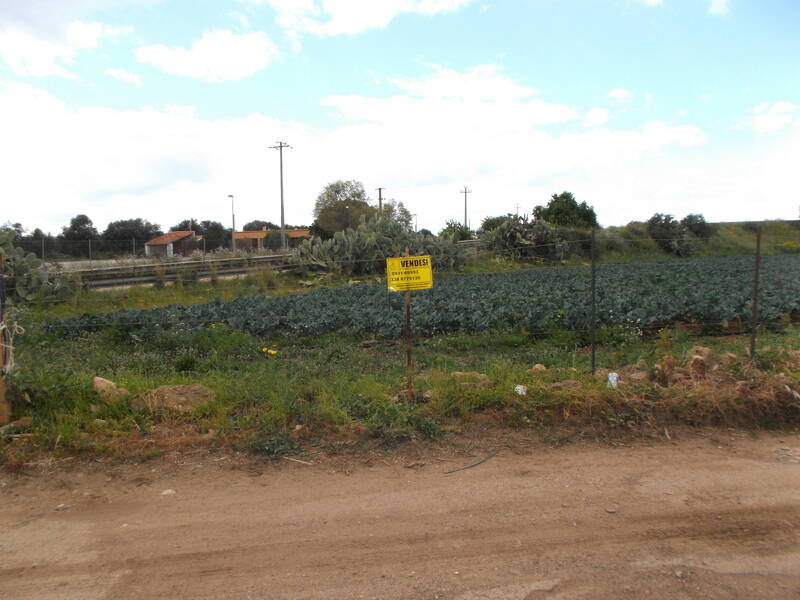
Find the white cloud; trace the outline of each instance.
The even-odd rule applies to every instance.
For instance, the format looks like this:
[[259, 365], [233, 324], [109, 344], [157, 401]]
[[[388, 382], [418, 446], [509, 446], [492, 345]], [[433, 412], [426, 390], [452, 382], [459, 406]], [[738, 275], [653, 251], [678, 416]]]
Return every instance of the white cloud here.
[[414, 96], [430, 98], [457, 98], [479, 100], [517, 100], [536, 95], [536, 90], [521, 85], [509, 77], [502, 74], [500, 67], [493, 65], [482, 65], [469, 68], [465, 72], [460, 72], [437, 65], [430, 65], [434, 72], [427, 77], [415, 80], [391, 79], [391, 83]]
[[784, 128], [792, 124], [796, 119], [800, 125], [800, 116], [797, 116], [798, 108], [795, 104], [787, 101], [782, 101], [773, 103], [763, 103], [751, 109], [752, 117], [750, 122], [753, 129], [758, 133], [766, 133], [776, 131]]
[[236, 80], [250, 76], [266, 67], [278, 55], [278, 49], [262, 32], [239, 34], [226, 30], [205, 31], [203, 36], [192, 44], [191, 49], [169, 47], [164, 45], [154, 45], [137, 48], [135, 52], [136, 59], [141, 63], [148, 64], [166, 73], [213, 82]]
[[384, 28], [395, 18], [404, 13], [425, 15], [429, 16], [457, 10], [468, 4], [472, 0], [370, 0], [366, 2], [362, 0], [250, 0], [256, 4], [268, 4], [275, 10], [277, 23], [292, 37], [297, 38], [306, 33], [323, 36], [345, 35], [354, 35], [373, 28]]
[[40, 39], [24, 30], [14, 27], [9, 27], [0, 33], [0, 57], [12, 70], [17, 75], [38, 77], [55, 76], [73, 79], [78, 77], [65, 67], [73, 63], [75, 55], [75, 48], [61, 42]]
[[[227, 193], [237, 195], [237, 216], [244, 222], [257, 218], [275, 221], [279, 214], [277, 153], [265, 147], [282, 138], [294, 146], [284, 157], [288, 222], [309, 224], [315, 196], [326, 183], [336, 179], [362, 179], [366, 188], [387, 187], [387, 197], [403, 201], [419, 218], [419, 226], [435, 230], [462, 210], [457, 190], [466, 183], [473, 189], [469, 215], [475, 225], [485, 216], [513, 212], [518, 201], [526, 210], [564, 188], [595, 206], [605, 224], [647, 217], [655, 212], [680, 212], [676, 198], [686, 199], [689, 213], [697, 210], [690, 202], [700, 192], [710, 197], [706, 217], [719, 219], [740, 194], [725, 187], [724, 194], [703, 187], [686, 194], [683, 170], [694, 168], [705, 137], [697, 127], [653, 121], [628, 129], [580, 128], [583, 115], [568, 107], [516, 90], [513, 79], [482, 67], [461, 72], [437, 69], [417, 82], [405, 80], [390, 97], [338, 96], [322, 100], [335, 114], [334, 125], [319, 129], [258, 114], [232, 119], [203, 119], [193, 107], [179, 106], [122, 111], [99, 107], [70, 108], [49, 93], [25, 84], [0, 84], [0, 128], [15, 144], [0, 145], [6, 194], [16, 199], [5, 218], [56, 232], [74, 214], [87, 213], [100, 228], [113, 219], [143, 217], [167, 227], [188, 217], [228, 221]], [[499, 84], [496, 98], [474, 91], [475, 72]], [[463, 88], [443, 95], [436, 75]], [[725, 171], [735, 187], [739, 174]], [[789, 186], [769, 201], [780, 202]], [[718, 197], [719, 211], [710, 210]]]
[[131, 33], [134, 29], [128, 26], [122, 27], [116, 27], [98, 22], [71, 21], [65, 28], [65, 37], [68, 44], [75, 48], [92, 49], [98, 47], [101, 39], [105, 37], [115, 37], [125, 33]]
[[633, 98], [633, 94], [625, 88], [615, 88], [608, 92], [607, 96], [612, 99], [622, 102], [630, 102]]
[[729, 13], [730, 5], [730, 0], [710, 0], [708, 12], [712, 15], [726, 15]]
[[591, 108], [585, 115], [583, 121], [583, 125], [588, 128], [597, 127], [602, 125], [609, 121], [610, 117], [610, 114], [608, 110], [603, 108]]
[[50, 38], [43, 38], [26, 29], [14, 25], [6, 27], [0, 34], [0, 59], [7, 63], [16, 75], [37, 77], [56, 76], [75, 80], [78, 76], [67, 68], [73, 64], [78, 51], [96, 49], [103, 38], [113, 37], [133, 31], [131, 27], [115, 27], [97, 22], [88, 23], [80, 21], [71, 21], [58, 34]]
[[113, 68], [109, 68], [104, 72], [109, 76], [127, 83], [133, 84], [138, 88], [142, 88], [142, 82], [139, 76], [124, 69]]
[[662, 4], [663, 4], [663, 0], [636, 0], [638, 3], [643, 4], [649, 6], [658, 6]]

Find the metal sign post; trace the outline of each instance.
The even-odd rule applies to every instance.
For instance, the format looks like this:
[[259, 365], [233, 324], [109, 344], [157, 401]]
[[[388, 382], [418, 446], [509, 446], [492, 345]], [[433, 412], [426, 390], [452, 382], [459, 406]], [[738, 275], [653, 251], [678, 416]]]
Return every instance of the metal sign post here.
[[405, 310], [405, 319], [404, 332], [406, 340], [407, 375], [407, 400], [413, 400], [415, 396], [413, 388], [413, 360], [412, 356], [413, 344], [413, 339], [411, 323], [411, 290], [429, 289], [433, 287], [433, 278], [431, 258], [429, 255], [417, 256], [408, 256], [408, 249], [406, 249], [406, 256], [394, 258], [387, 258], [387, 285], [389, 291], [405, 292], [404, 304]]

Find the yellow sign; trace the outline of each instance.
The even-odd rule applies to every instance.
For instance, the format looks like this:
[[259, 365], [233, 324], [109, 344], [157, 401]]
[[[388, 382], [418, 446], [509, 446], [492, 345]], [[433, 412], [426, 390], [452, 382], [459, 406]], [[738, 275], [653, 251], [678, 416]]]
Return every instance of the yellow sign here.
[[387, 281], [389, 291], [407, 291], [433, 288], [433, 278], [431, 258], [428, 254], [424, 256], [415, 256], [391, 258], [387, 258]]

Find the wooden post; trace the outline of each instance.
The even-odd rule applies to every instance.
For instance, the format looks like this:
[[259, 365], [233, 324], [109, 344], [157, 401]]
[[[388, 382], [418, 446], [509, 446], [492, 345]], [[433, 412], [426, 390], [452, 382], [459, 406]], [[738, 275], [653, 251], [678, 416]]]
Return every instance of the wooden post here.
[[411, 324], [411, 291], [405, 291], [405, 326], [406, 334], [407, 356], [407, 400], [414, 400], [415, 396], [413, 386], [413, 363], [412, 356], [413, 340]]
[[751, 360], [756, 358], [756, 345], [759, 314], [759, 309], [758, 304], [759, 300], [761, 249], [761, 243], [762, 231], [759, 225], [756, 240], [756, 251], [754, 271], [752, 307], [751, 326], [750, 353]]
[[[405, 328], [407, 352], [407, 401], [413, 401], [415, 397], [413, 386], [413, 361], [412, 357], [413, 343], [413, 339], [411, 323], [411, 291], [405, 291]], [[410, 256], [408, 247], [405, 248], [404, 256]]]
[[596, 301], [596, 229], [592, 227], [591, 236], [591, 370], [593, 377], [596, 372], [596, 322], [597, 318]]
[[[11, 408], [6, 397], [6, 387], [4, 366], [6, 361], [6, 349], [1, 337], [0, 340], [0, 424], [4, 424], [10, 422]], [[5, 303], [6, 295], [5, 286], [4, 257], [0, 254], [0, 324], [4, 324], [5, 312]]]

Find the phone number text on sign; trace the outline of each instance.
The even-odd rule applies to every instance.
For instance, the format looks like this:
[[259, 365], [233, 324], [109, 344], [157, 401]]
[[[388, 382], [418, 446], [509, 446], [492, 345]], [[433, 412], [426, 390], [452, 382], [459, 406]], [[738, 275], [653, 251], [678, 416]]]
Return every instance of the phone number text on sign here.
[[404, 257], [387, 258], [387, 282], [389, 291], [408, 291], [433, 288], [433, 277], [431, 259], [429, 255]]

